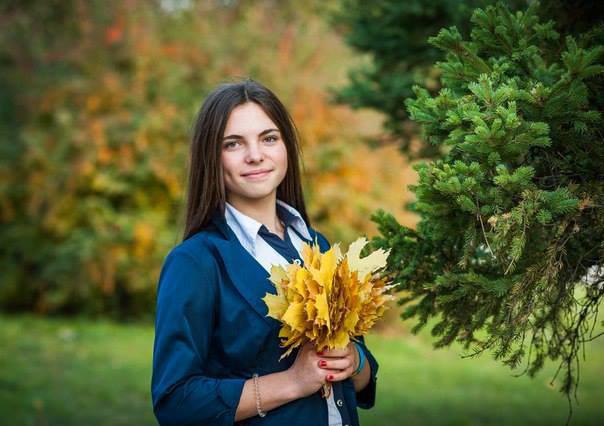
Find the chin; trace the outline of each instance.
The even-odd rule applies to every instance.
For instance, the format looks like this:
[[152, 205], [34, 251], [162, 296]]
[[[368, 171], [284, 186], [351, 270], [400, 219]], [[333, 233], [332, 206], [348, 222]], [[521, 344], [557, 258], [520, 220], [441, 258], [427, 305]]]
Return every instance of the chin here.
[[237, 196], [243, 198], [251, 200], [255, 200], [267, 198], [273, 194], [273, 192], [276, 192], [276, 187], [274, 190], [266, 191], [246, 191], [236, 192]]
[[264, 181], [262, 182], [253, 183], [243, 182], [238, 182], [240, 185], [227, 185], [226, 190], [239, 198], [250, 200], [257, 200], [269, 197], [273, 194], [276, 194], [279, 182], [274, 182]]

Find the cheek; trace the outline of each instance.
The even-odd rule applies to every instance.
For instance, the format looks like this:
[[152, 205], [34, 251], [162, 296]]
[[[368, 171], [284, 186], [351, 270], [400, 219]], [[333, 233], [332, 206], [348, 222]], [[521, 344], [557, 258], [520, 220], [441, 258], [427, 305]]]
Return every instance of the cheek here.
[[221, 164], [223, 169], [223, 173], [225, 177], [227, 177], [232, 174], [235, 170], [234, 168], [236, 163], [235, 159], [228, 155], [223, 154], [221, 157]]
[[287, 169], [288, 162], [287, 151], [287, 150], [284, 144], [283, 144], [278, 156], [278, 160], [281, 165], [282, 165], [283, 169]]
[[234, 188], [235, 182], [234, 176], [236, 176], [235, 172], [233, 159], [227, 156], [223, 156], [221, 159], [222, 172], [223, 178], [222, 176], [223, 185], [228, 192]]

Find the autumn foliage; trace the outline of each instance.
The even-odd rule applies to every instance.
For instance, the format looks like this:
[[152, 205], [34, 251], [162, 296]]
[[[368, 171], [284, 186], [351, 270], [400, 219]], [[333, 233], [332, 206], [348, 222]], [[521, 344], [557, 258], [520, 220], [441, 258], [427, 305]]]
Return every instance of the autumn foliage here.
[[0, 37], [0, 133], [4, 141], [0, 146], [0, 267], [3, 271], [0, 289], [0, 307], [5, 310], [32, 310], [42, 313], [73, 313], [106, 314], [118, 317], [151, 315], [157, 279], [162, 260], [181, 235], [189, 131], [195, 114], [208, 91], [222, 81], [249, 75], [273, 89], [290, 109], [302, 135], [305, 190], [312, 225], [332, 239], [350, 241], [358, 234], [376, 231], [366, 216], [379, 205], [403, 217], [402, 160], [387, 149], [369, 150], [360, 138], [379, 127], [378, 118], [330, 105], [325, 88], [344, 79], [345, 68], [356, 61], [322, 18], [320, 2], [280, 2], [260, 1], [221, 3], [200, 1], [178, 8], [178, 2], [98, 1], [71, 1], [32, 2], [2, 8], [3, 33]]
[[333, 244], [325, 253], [321, 253], [318, 244], [311, 246], [304, 243], [302, 253], [303, 265], [295, 261], [285, 267], [274, 265], [271, 270], [270, 280], [275, 286], [276, 294], [267, 293], [263, 299], [268, 307], [268, 315], [282, 323], [279, 335], [282, 339], [282, 346], [288, 348], [280, 358], [286, 357], [298, 346], [311, 342], [315, 345], [317, 351], [346, 348], [349, 342], [367, 334], [378, 319], [382, 317], [388, 307], [387, 302], [395, 298], [386, 292], [395, 285], [386, 285], [386, 278], [379, 272], [385, 267], [389, 252], [379, 249], [367, 256], [361, 258], [360, 253], [368, 241], [362, 237], [350, 244], [347, 252], [343, 255], [338, 243]]

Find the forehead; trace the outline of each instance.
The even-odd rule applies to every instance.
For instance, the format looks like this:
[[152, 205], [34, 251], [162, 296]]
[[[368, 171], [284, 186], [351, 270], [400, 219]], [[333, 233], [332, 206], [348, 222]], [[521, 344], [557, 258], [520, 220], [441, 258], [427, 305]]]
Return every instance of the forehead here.
[[278, 128], [278, 126], [273, 122], [259, 105], [253, 102], [248, 102], [234, 108], [229, 116], [223, 137], [233, 134], [242, 135], [255, 135], [269, 128]]

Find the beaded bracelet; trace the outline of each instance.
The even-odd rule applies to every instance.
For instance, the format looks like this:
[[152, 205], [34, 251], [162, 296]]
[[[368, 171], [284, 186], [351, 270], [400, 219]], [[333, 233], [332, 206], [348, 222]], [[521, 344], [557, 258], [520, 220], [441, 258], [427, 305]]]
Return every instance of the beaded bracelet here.
[[254, 372], [253, 377], [254, 386], [256, 401], [256, 406], [257, 412], [259, 417], [265, 417], [266, 413], [262, 411], [261, 406], [261, 402], [259, 389], [258, 382], [258, 374]]
[[359, 374], [362, 370], [364, 366], [366, 357], [362, 348], [358, 343], [354, 342], [353, 342], [356, 348], [359, 355], [359, 364], [357, 368], [352, 374], [352, 376], [355, 376]]

